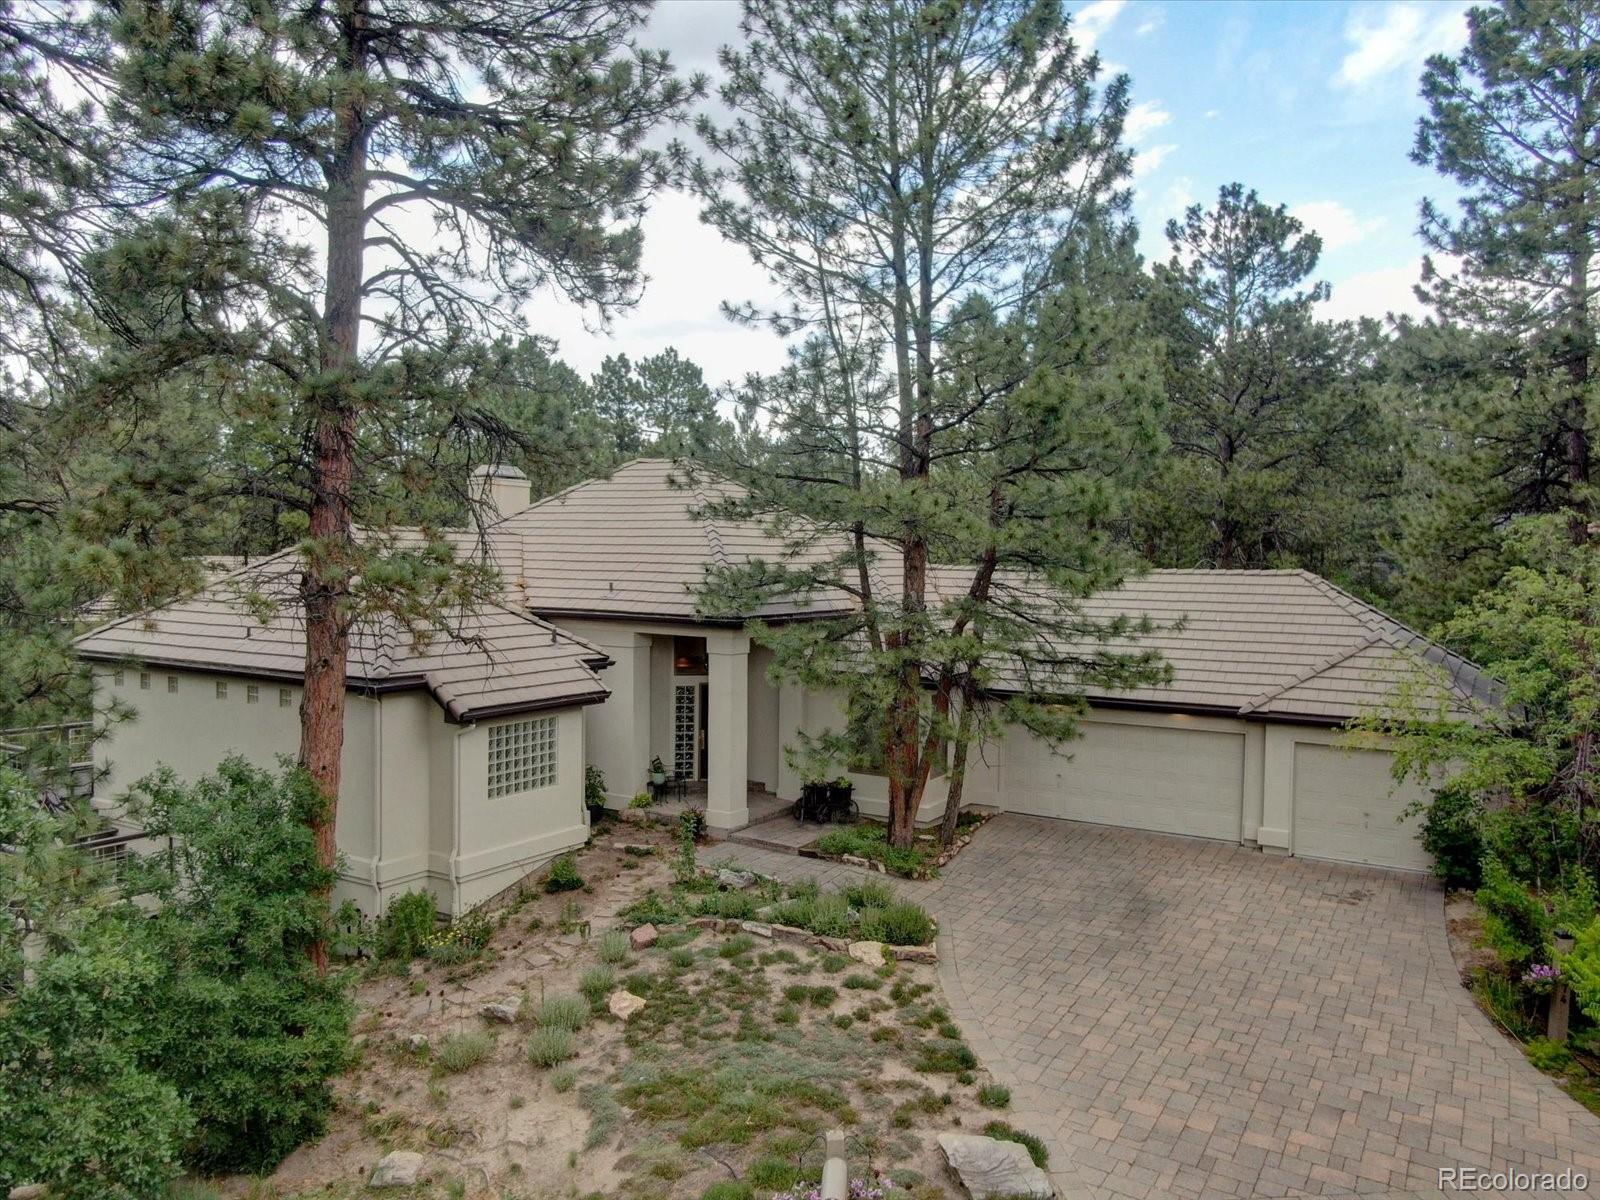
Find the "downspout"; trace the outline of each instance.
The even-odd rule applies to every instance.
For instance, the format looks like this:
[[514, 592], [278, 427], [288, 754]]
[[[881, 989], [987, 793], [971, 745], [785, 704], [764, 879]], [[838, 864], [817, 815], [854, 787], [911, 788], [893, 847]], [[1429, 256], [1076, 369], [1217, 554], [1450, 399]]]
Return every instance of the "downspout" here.
[[380, 865], [383, 858], [383, 819], [385, 804], [383, 770], [383, 714], [381, 697], [374, 693], [372, 700], [375, 706], [373, 747], [374, 751], [373, 771], [374, 795], [374, 851], [370, 865], [370, 878], [375, 900], [375, 914], [381, 914], [384, 910]]
[[451, 918], [453, 922], [461, 917], [461, 896], [460, 861], [462, 841], [461, 814], [462, 808], [461, 753], [460, 749], [462, 738], [476, 729], [475, 723], [464, 726], [458, 730], [452, 744], [453, 765], [452, 810], [453, 844], [450, 858], [452, 893]]

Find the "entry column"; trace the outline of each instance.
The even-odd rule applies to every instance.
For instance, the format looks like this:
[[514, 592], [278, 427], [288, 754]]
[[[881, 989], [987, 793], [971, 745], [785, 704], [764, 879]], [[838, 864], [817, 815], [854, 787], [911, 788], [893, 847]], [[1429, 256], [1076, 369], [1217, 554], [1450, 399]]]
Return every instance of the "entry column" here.
[[708, 746], [707, 823], [714, 829], [737, 829], [748, 823], [747, 791], [748, 781], [748, 680], [750, 639], [746, 633], [726, 631], [707, 633], [709, 668], [707, 730]]

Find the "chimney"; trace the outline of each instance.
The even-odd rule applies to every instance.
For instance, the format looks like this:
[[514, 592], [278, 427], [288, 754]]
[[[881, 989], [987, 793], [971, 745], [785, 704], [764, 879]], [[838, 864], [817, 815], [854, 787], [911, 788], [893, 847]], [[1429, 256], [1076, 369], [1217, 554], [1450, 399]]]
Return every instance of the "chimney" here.
[[488, 522], [515, 515], [531, 505], [531, 486], [527, 477], [517, 468], [507, 465], [493, 465], [474, 468], [471, 474], [471, 489], [474, 500], [485, 505], [484, 520]]

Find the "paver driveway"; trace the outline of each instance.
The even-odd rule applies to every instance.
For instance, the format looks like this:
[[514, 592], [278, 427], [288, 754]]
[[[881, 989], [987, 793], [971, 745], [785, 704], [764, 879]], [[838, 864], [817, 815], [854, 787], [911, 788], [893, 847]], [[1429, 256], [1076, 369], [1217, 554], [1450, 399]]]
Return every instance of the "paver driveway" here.
[[[1583, 1169], [1600, 1195], [1600, 1123], [1535, 1070], [1489, 1025], [1460, 988], [1445, 940], [1441, 893], [1424, 877], [1269, 856], [1231, 845], [1009, 814], [987, 825], [939, 881], [904, 886], [941, 920], [942, 971], [957, 1019], [994, 1073], [1015, 1084], [1016, 1123], [1034, 1128], [1055, 1146], [1057, 1185], [1069, 1196], [1185, 1197], [1434, 1194], [1440, 1165], [1533, 1171]], [[738, 857], [775, 874], [840, 874], [842, 869], [741, 846]]]

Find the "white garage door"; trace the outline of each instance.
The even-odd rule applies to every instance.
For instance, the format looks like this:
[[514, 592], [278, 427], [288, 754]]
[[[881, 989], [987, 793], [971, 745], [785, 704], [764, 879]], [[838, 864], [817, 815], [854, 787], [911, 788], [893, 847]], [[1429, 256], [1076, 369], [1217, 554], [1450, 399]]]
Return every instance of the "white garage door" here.
[[1086, 721], [1082, 737], [1062, 747], [1071, 758], [1052, 754], [1047, 744], [1020, 730], [1011, 732], [1004, 749], [1004, 807], [1012, 811], [1165, 832], [1231, 840], [1239, 838], [1243, 782], [1244, 736], [1239, 734]]
[[1297, 855], [1387, 867], [1427, 870], [1431, 862], [1416, 838], [1420, 817], [1396, 820], [1409, 803], [1423, 794], [1410, 784], [1397, 789], [1390, 774], [1390, 757], [1387, 753], [1301, 743], [1295, 746], [1294, 775], [1294, 847]]

